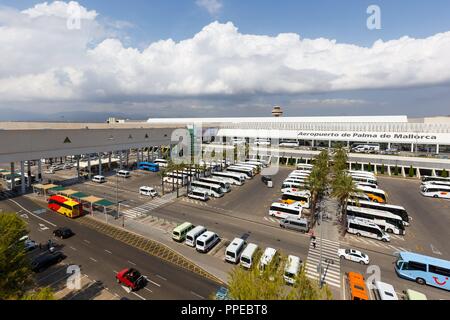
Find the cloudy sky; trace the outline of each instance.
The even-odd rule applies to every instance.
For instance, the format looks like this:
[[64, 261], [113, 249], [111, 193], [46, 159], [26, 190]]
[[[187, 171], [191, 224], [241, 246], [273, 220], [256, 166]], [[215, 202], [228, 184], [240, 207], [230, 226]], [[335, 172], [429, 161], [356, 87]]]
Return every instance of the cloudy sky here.
[[[27, 0], [0, 0], [0, 120], [29, 120], [102, 121], [109, 115], [138, 119], [160, 117], [268, 116], [273, 105], [282, 105], [287, 116], [406, 114], [410, 116], [450, 115], [450, 1], [376, 1], [354, 0], [341, 1], [209, 0], [108, 0], [42, 2]], [[369, 29], [366, 22], [372, 15], [366, 11], [371, 3], [380, 7], [381, 29]]]

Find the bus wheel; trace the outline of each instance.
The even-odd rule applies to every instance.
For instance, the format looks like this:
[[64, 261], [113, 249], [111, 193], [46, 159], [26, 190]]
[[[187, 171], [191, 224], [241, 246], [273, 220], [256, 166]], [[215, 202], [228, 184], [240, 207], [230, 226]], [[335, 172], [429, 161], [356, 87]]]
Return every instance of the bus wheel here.
[[359, 233], [356, 234], [357, 237], [361, 237], [361, 234]]
[[374, 199], [373, 201], [374, 203], [378, 203], [378, 200]]
[[391, 229], [387, 229], [388, 234], [389, 233], [393, 233], [393, 230]]
[[417, 283], [421, 285], [425, 285], [426, 283], [426, 281], [425, 280], [421, 278], [417, 278], [416, 281]]
[[435, 198], [439, 198], [439, 196], [437, 195], [432, 196]]

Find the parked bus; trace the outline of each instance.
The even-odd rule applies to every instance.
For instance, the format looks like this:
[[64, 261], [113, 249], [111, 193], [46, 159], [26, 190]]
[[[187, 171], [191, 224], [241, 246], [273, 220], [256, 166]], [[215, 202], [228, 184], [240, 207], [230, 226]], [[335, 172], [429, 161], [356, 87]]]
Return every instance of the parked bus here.
[[347, 203], [350, 205], [359, 207], [364, 208], [375, 209], [383, 211], [386, 211], [398, 216], [403, 220], [404, 225], [409, 225], [409, 216], [405, 208], [401, 206], [394, 205], [388, 204], [382, 204], [369, 201], [360, 200], [358, 201], [350, 199]]
[[424, 196], [428, 197], [439, 198], [450, 199], [450, 186], [446, 186], [429, 184], [424, 184], [426, 185], [421, 185], [420, 190], [421, 194]]
[[186, 235], [186, 239], [185, 244], [191, 247], [195, 247], [196, 245], [196, 239], [202, 234], [208, 230], [204, 227], [202, 226], [198, 226], [193, 229], [189, 231]]
[[73, 219], [78, 217], [82, 215], [83, 211], [81, 203], [67, 197], [59, 195], [55, 195], [48, 198], [48, 208], [53, 211]]
[[354, 206], [347, 206], [347, 216], [350, 216], [370, 220], [377, 225], [384, 231], [398, 235], [405, 235], [405, 227], [402, 218], [390, 212], [367, 208], [363, 208]]
[[232, 166], [227, 167], [227, 168], [225, 172], [229, 172], [236, 173], [245, 174], [246, 179], [252, 179], [254, 175], [253, 170], [244, 168], [242, 167]]
[[215, 172], [211, 174], [212, 179], [213, 178], [220, 179], [233, 185], [237, 185], [240, 186], [244, 184], [246, 179], [244, 175], [230, 172]]
[[267, 167], [268, 166], [267, 163], [261, 161], [255, 160], [246, 160], [245, 163], [252, 165], [256, 165], [260, 167], [261, 168]]
[[258, 250], [258, 246], [253, 243], [249, 243], [242, 253], [240, 259], [240, 264], [243, 268], [248, 269], [250, 269], [253, 265], [253, 260]]
[[194, 181], [190, 183], [192, 190], [199, 191], [205, 191], [210, 197], [219, 198], [224, 196], [224, 194], [220, 186], [207, 183], [199, 181]]
[[450, 177], [445, 177], [427, 176], [423, 176], [421, 179], [423, 183], [434, 181], [445, 182], [450, 182]]
[[249, 167], [251, 168], [256, 172], [261, 169], [261, 164], [257, 164], [246, 162], [238, 162], [235, 164], [234, 165], [238, 166]]
[[377, 186], [378, 184], [377, 179], [376, 179], [369, 177], [359, 176], [355, 175], [351, 175], [353, 181], [359, 184], [361, 184], [365, 183]]
[[154, 163], [150, 162], [140, 162], [138, 165], [138, 169], [152, 172], [159, 172], [159, 164]]
[[395, 266], [395, 270], [398, 276], [405, 279], [417, 282], [418, 284], [425, 285], [425, 284], [449, 291], [450, 291], [450, 261], [427, 256], [410, 252], [399, 252]]
[[163, 181], [168, 183], [177, 184], [181, 186], [185, 186], [188, 182], [188, 177], [185, 175], [181, 173], [169, 172], [170, 173], [166, 173], [163, 179]]
[[296, 203], [302, 207], [308, 209], [310, 208], [310, 202], [311, 194], [309, 190], [294, 191], [291, 189], [283, 193], [281, 200], [282, 203], [290, 205]]
[[281, 190], [282, 193], [287, 192], [285, 191], [291, 190], [293, 189], [294, 191], [303, 190], [307, 190], [307, 185], [305, 182], [304, 184], [288, 182], [284, 182], [282, 185]]
[[431, 185], [446, 186], [450, 186], [450, 180], [449, 182], [445, 181], [429, 181], [427, 182], [422, 182], [422, 185]]
[[314, 166], [310, 164], [297, 164], [297, 167], [296, 165], [297, 170], [312, 171], [312, 170]]
[[294, 285], [301, 268], [301, 261], [299, 257], [291, 255], [289, 255], [285, 266], [283, 278], [284, 278], [286, 284], [293, 285]]
[[172, 239], [178, 242], [182, 242], [185, 240], [187, 233], [193, 229], [194, 229], [194, 225], [188, 222], [185, 222], [173, 229], [172, 235]]
[[229, 167], [236, 167], [241, 168], [248, 169], [252, 171], [253, 175], [256, 175], [257, 171], [258, 173], [258, 168], [257, 166], [242, 164], [235, 164]]
[[306, 185], [307, 181], [307, 179], [297, 178], [293, 178], [289, 177], [282, 182], [284, 183], [294, 183], [304, 185]]
[[372, 221], [364, 219], [352, 217], [348, 217], [347, 231], [348, 233], [371, 238], [387, 242], [391, 241], [389, 235], [385, 232], [377, 225], [372, 222]]
[[231, 191], [231, 187], [229, 183], [228, 182], [224, 182], [218, 179], [210, 178], [199, 178], [198, 181], [212, 184], [220, 186], [220, 189], [221, 187], [223, 193], [227, 193]]
[[272, 204], [269, 210], [269, 215], [280, 219], [285, 219], [289, 217], [296, 218], [301, 218], [302, 211], [303, 209], [302, 207], [295, 204], [291, 205], [280, 203], [272, 203]]
[[347, 170], [347, 172], [351, 175], [360, 176], [364, 176], [377, 179], [374, 173], [367, 171], [351, 170]]
[[164, 159], [156, 159], [152, 162], [159, 165], [159, 167], [166, 168], [164, 167], [168, 167], [168, 161]]
[[371, 201], [379, 203], [387, 203], [387, 198], [386, 194], [383, 190], [379, 189], [375, 189], [370, 187], [365, 186], [357, 185], [357, 190], [365, 194], [369, 197]]

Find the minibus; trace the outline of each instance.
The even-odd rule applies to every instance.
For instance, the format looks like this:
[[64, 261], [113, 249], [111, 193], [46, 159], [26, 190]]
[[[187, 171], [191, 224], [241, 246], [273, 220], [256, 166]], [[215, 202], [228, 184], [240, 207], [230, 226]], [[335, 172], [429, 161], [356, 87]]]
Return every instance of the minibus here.
[[180, 225], [175, 228], [174, 229], [172, 233], [172, 238], [173, 240], [178, 242], [182, 242], [185, 240], [186, 236], [187, 233], [195, 227], [191, 224], [192, 223], [186, 222]]
[[252, 169], [248, 169], [241, 167], [235, 166], [231, 166], [227, 168], [225, 172], [229, 172], [236, 173], [244, 174], [246, 179], [252, 179], [254, 175], [253, 171]]
[[303, 208], [300, 206], [296, 204], [291, 205], [280, 203], [272, 203], [269, 210], [269, 215], [276, 218], [285, 219], [289, 217], [294, 218], [301, 218], [301, 216]]
[[314, 166], [310, 164], [297, 164], [297, 170], [312, 171], [312, 170]]
[[286, 283], [286, 284], [293, 285], [295, 284], [296, 278], [300, 270], [301, 265], [301, 261], [299, 257], [291, 255], [289, 255], [286, 263], [283, 276]]
[[185, 244], [191, 247], [195, 247], [197, 238], [202, 234], [208, 230], [204, 227], [202, 226], [198, 226], [193, 229], [189, 231], [186, 235], [186, 239]]
[[240, 256], [245, 246], [245, 242], [243, 239], [239, 238], [235, 238], [226, 249], [225, 254], [225, 261], [228, 262], [235, 264], [239, 262]]
[[142, 195], [148, 196], [155, 197], [159, 194], [157, 192], [154, 188], [147, 186], [141, 186], [139, 190], [139, 194]]
[[129, 178], [131, 175], [132, 174], [128, 171], [124, 170], [120, 170], [117, 172], [117, 176], [124, 178]]
[[214, 247], [220, 240], [219, 236], [215, 233], [210, 231], [206, 231], [197, 238], [196, 243], [196, 250], [199, 252], [206, 253]]
[[208, 201], [209, 199], [208, 193], [205, 191], [204, 191], [197, 189], [193, 188], [188, 194], [188, 197], [194, 199], [202, 201]]
[[249, 243], [242, 253], [240, 259], [240, 264], [243, 268], [248, 269], [250, 269], [253, 265], [253, 260], [258, 250], [258, 246], [253, 243]]
[[379, 281], [375, 281], [375, 285], [376, 291], [380, 300], [399, 300], [396, 292], [393, 286], [387, 283], [386, 283]]
[[103, 176], [97, 175], [93, 177], [92, 181], [98, 183], [104, 183], [106, 182], [106, 178]]
[[260, 274], [263, 274], [267, 267], [273, 264], [276, 269], [277, 267], [279, 262], [279, 258], [277, 250], [273, 248], [267, 247], [260, 259], [259, 266]]
[[369, 300], [369, 294], [364, 278], [361, 274], [354, 272], [348, 272], [347, 275], [350, 292], [350, 296], [351, 300]]
[[168, 167], [168, 161], [164, 159], [156, 159], [152, 162], [159, 165], [159, 167]]

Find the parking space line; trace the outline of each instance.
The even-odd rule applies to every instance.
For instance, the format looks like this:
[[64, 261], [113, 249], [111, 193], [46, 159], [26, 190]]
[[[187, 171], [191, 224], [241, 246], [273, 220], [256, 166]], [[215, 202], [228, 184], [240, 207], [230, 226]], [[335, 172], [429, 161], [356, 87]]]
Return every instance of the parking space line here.
[[99, 262], [97, 260], [91, 257], [89, 259], [93, 261], [94, 262]]
[[133, 265], [135, 266], [137, 265], [133, 262], [128, 260], [128, 264], [129, 263]]
[[145, 298], [134, 292], [130, 292], [142, 300], [147, 300]]
[[202, 296], [192, 291], [190, 293], [196, 296], [201, 299], [206, 300], [204, 299], [207, 299]]
[[151, 293], [153, 293], [153, 291], [145, 287], [144, 286], [144, 290], [149, 291]]
[[38, 283], [43, 281], [44, 280], [57, 273], [61, 271], [68, 266], [66, 265], [62, 265], [61, 268], [60, 268], [57, 270], [49, 274], [44, 277], [37, 280]]
[[69, 248], [73, 250], [73, 251], [77, 251], [78, 250], [74, 247], [70, 246]]
[[90, 244], [90, 241], [86, 240], [83, 240], [84, 242]]
[[159, 275], [156, 275], [157, 277], [165, 281], [167, 281], [167, 279]]
[[110, 251], [105, 249], [104, 251], [110, 254], [112, 254], [112, 252]]
[[151, 280], [147, 277], [147, 280], [151, 283], [159, 287], [161, 287], [161, 285]]

